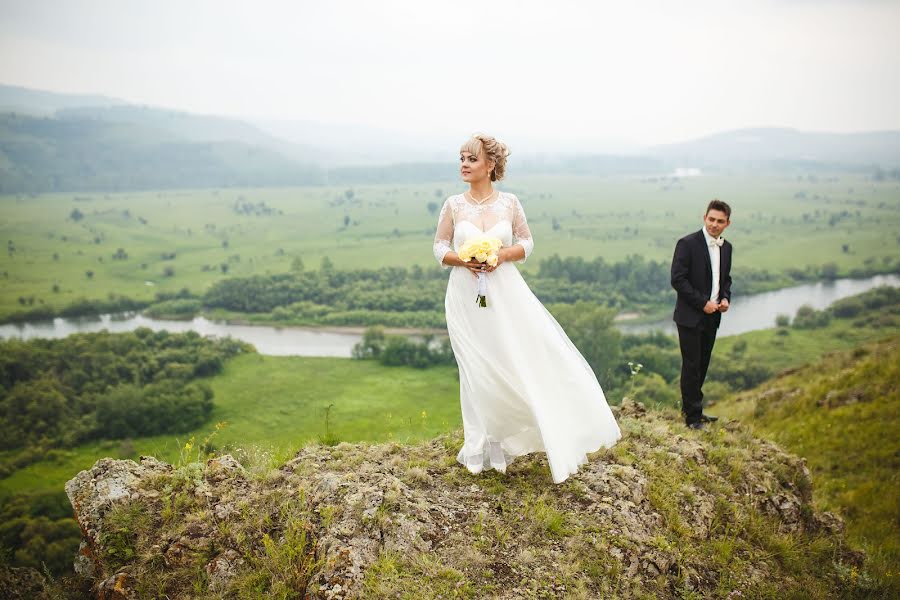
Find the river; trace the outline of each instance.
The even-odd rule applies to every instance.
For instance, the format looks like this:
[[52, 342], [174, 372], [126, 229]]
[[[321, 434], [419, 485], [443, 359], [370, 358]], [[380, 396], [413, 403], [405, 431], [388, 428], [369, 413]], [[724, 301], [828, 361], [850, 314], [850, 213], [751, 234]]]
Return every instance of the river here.
[[[817, 310], [823, 309], [840, 299], [859, 294], [875, 287], [886, 285], [896, 287], [900, 286], [900, 276], [891, 274], [862, 279], [840, 279], [832, 281], [807, 284], [746, 296], [733, 296], [731, 305], [727, 313], [723, 316], [717, 337], [729, 336], [774, 327], [777, 315], [786, 315], [793, 318], [801, 306], [808, 305]], [[657, 330], [677, 335], [677, 330], [670, 317], [652, 323], [632, 324], [625, 322], [618, 323], [619, 329], [625, 333], [642, 333]]]
[[[201, 335], [230, 336], [253, 344], [261, 354], [276, 356], [301, 356], [350, 357], [353, 346], [362, 339], [360, 328], [333, 328], [279, 327], [255, 325], [241, 325], [212, 321], [202, 317], [184, 321], [152, 319], [133, 312], [93, 317], [65, 319], [57, 318], [51, 321], [0, 325], [0, 339], [62, 338], [77, 332], [126, 332], [142, 327], [173, 332], [195, 331]], [[729, 312], [723, 317], [719, 335], [725, 336], [774, 327], [776, 315], [783, 314], [793, 317], [800, 306], [807, 304], [817, 309], [822, 309], [839, 299], [857, 294], [881, 285], [900, 286], [900, 278], [896, 275], [879, 275], [865, 279], [846, 279], [802, 285], [743, 297], [735, 296]], [[653, 323], [631, 324], [625, 321], [615, 324], [624, 333], [638, 333], [659, 330], [674, 334], [675, 329], [670, 317]]]

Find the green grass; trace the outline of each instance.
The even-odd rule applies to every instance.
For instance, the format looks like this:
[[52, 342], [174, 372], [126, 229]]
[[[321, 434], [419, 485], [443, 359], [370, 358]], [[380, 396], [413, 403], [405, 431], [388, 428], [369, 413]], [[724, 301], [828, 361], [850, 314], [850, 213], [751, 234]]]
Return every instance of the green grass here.
[[900, 593], [900, 581], [896, 578], [900, 564], [900, 445], [897, 434], [900, 429], [900, 336], [894, 335], [888, 339], [849, 351], [833, 353], [822, 361], [782, 376], [754, 390], [715, 404], [718, 413], [751, 425], [755, 433], [772, 439], [790, 451], [806, 458], [813, 477], [816, 504], [821, 509], [840, 513], [846, 520], [849, 540], [868, 551], [873, 560], [875, 574], [893, 585], [895, 592]]
[[[777, 372], [807, 364], [817, 360], [830, 351], [852, 349], [863, 343], [880, 339], [898, 332], [898, 323], [879, 323], [875, 320], [843, 319], [832, 319], [828, 326], [820, 329], [770, 328], [717, 339], [712, 360], [737, 360], [761, 364], [771, 368]], [[746, 343], [746, 350], [740, 350]]]
[[340, 441], [393, 441], [404, 442], [426, 439], [461, 426], [458, 384], [453, 367], [437, 367], [425, 370], [402, 367], [384, 367], [376, 362], [333, 358], [273, 357], [251, 354], [227, 361], [224, 373], [209, 380], [215, 394], [215, 408], [210, 423], [192, 432], [120, 441], [96, 442], [57, 452], [54, 459], [33, 464], [0, 481], [0, 492], [60, 491], [66, 481], [104, 456], [136, 459], [141, 455], [150, 455], [175, 463], [180, 457], [185, 443], [193, 436], [195, 440], [193, 452], [199, 451], [203, 440], [215, 431], [215, 423], [224, 421], [228, 424], [216, 433], [211, 441], [218, 449], [245, 452], [265, 452], [273, 463], [286, 458], [306, 443], [326, 435], [325, 409], [330, 404], [328, 432]]
[[[223, 277], [287, 272], [295, 257], [301, 257], [307, 269], [316, 269], [325, 255], [340, 269], [409, 265], [434, 266], [431, 247], [437, 217], [426, 208], [431, 201], [439, 205], [447, 195], [463, 190], [457, 182], [416, 185], [376, 185], [353, 187], [352, 200], [347, 197], [348, 188], [324, 187], [130, 192], [117, 194], [63, 194], [0, 197], [0, 233], [16, 250], [0, 255], [0, 317], [24, 309], [18, 298], [34, 298], [34, 304], [59, 308], [80, 297], [102, 299], [111, 293], [149, 301], [157, 291], [173, 292], [185, 287], [198, 294]], [[633, 253], [668, 262], [676, 239], [699, 226], [706, 202], [715, 196], [731, 202], [734, 222], [725, 235], [735, 243], [735, 266], [775, 270], [834, 262], [844, 274], [854, 269], [895, 264], [900, 258], [900, 186], [895, 182], [874, 183], [857, 174], [844, 174], [812, 181], [771, 177], [699, 177], [676, 182], [619, 177], [555, 176], [511, 177], [502, 187], [521, 197], [536, 241], [535, 251], [523, 268], [531, 269], [552, 253], [617, 261]], [[275, 211], [272, 215], [240, 215], [231, 208], [239, 197], [253, 203], [262, 202]], [[86, 216], [78, 223], [67, 218], [75, 207]], [[124, 248], [128, 260], [111, 259], [118, 248]], [[175, 260], [163, 260], [163, 252], [176, 252]], [[172, 277], [162, 275], [166, 266], [175, 269]], [[830, 225], [832, 218], [843, 213], [845, 217]], [[221, 264], [228, 264], [228, 274], [221, 273]]]

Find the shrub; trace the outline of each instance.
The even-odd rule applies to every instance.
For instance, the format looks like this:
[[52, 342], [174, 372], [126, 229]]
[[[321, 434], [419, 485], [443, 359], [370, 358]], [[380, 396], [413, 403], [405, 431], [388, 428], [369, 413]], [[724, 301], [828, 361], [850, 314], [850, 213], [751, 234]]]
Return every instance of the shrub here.
[[355, 345], [353, 349], [353, 359], [376, 359], [386, 366], [410, 366], [418, 368], [426, 368], [430, 366], [442, 364], [455, 364], [455, 359], [449, 339], [445, 338], [439, 344], [435, 345], [434, 335], [425, 335], [420, 342], [403, 336], [385, 336], [381, 326], [367, 328], [362, 341]]
[[793, 322], [793, 327], [800, 329], [814, 329], [824, 327], [828, 325], [830, 321], [830, 314], [826, 311], [817, 311], [807, 304], [799, 308]]
[[202, 308], [202, 304], [199, 300], [191, 299], [178, 299], [159, 302], [150, 306], [144, 310], [144, 314], [149, 317], [154, 318], [176, 317], [177, 318], [190, 318], [201, 312]]
[[670, 382], [676, 380], [680, 372], [681, 366], [681, 359], [679, 350], [661, 348], [656, 345], [645, 344], [631, 348], [628, 352], [628, 357], [633, 357], [634, 361], [643, 365], [644, 371], [651, 373], [657, 374], [662, 377], [665, 381]]
[[638, 400], [648, 406], [663, 407], [676, 407], [680, 406], [680, 393], [676, 387], [667, 382], [663, 377], [656, 373], [638, 374], [632, 395], [634, 400]]
[[772, 370], [767, 366], [749, 361], [735, 361], [713, 360], [710, 366], [707, 380], [720, 382], [725, 384], [733, 390], [746, 390], [754, 387], [769, 379], [773, 374]]
[[210, 416], [213, 406], [213, 391], [207, 384], [193, 383], [185, 386], [173, 381], [164, 381], [140, 388], [131, 384], [116, 386], [97, 400], [97, 428], [103, 437], [113, 438], [134, 437], [189, 431], [203, 424]]
[[352, 352], [353, 359], [379, 359], [384, 351], [386, 338], [384, 332], [384, 328], [380, 326], [372, 326], [366, 328], [362, 341], [354, 345]]

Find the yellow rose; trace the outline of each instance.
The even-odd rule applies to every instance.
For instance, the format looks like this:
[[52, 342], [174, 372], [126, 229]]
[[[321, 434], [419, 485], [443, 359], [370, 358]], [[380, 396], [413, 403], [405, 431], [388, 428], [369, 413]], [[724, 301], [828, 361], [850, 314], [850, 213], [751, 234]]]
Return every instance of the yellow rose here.
[[498, 256], [496, 255], [491, 255], [487, 260], [488, 265], [493, 267], [497, 266], [498, 262]]
[[470, 261], [474, 258], [479, 262], [484, 263], [502, 247], [502, 243], [499, 239], [483, 237], [469, 240], [464, 243], [460, 248], [458, 254], [461, 260], [466, 261]]

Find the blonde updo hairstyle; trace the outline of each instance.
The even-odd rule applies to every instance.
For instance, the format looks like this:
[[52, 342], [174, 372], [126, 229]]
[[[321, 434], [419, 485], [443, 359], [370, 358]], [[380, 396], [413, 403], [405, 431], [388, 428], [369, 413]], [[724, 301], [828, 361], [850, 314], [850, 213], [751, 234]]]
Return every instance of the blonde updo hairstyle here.
[[510, 154], [508, 147], [503, 143], [491, 136], [479, 133], [474, 133], [470, 139], [461, 146], [460, 152], [468, 152], [479, 158], [483, 151], [487, 160], [494, 162], [494, 167], [490, 173], [490, 177], [491, 181], [498, 181], [504, 178], [507, 158]]

